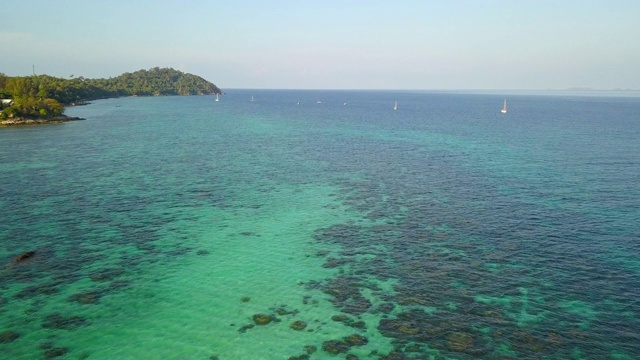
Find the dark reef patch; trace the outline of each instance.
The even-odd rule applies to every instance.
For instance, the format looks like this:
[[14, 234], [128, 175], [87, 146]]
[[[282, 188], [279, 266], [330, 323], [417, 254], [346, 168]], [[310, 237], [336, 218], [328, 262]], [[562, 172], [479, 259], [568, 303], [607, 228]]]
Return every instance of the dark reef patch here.
[[44, 359], [52, 359], [66, 355], [68, 353], [69, 349], [65, 347], [51, 347], [53, 348], [49, 348], [44, 351]]
[[58, 293], [61, 282], [55, 282], [51, 283], [47, 283], [29, 286], [20, 291], [13, 296], [18, 299], [32, 298], [41, 295], [52, 295]]
[[368, 339], [361, 335], [357, 334], [353, 334], [338, 340], [337, 339], [325, 341], [322, 346], [322, 349], [326, 352], [333, 354], [345, 353], [350, 350], [354, 346], [360, 346], [368, 344]]
[[47, 316], [42, 324], [41, 324], [43, 328], [55, 329], [66, 330], [74, 330], [80, 327], [88, 324], [88, 319], [78, 316], [70, 316], [66, 317], [58, 313], [55, 313]]
[[94, 272], [89, 275], [90, 279], [97, 282], [102, 282], [111, 281], [122, 275], [124, 272], [124, 270], [120, 268], [106, 268], [98, 271]]
[[34, 251], [27, 251], [16, 256], [13, 260], [14, 263], [21, 263], [29, 259], [33, 258], [36, 254], [36, 252]]
[[104, 294], [106, 290], [90, 290], [88, 291], [82, 292], [74, 294], [68, 297], [68, 301], [72, 302], [76, 302], [82, 304], [94, 304], [98, 303], [100, 299]]
[[303, 330], [307, 327], [307, 323], [301, 320], [297, 320], [290, 324], [290, 328], [294, 330], [299, 331]]
[[12, 331], [6, 330], [8, 331], [1, 332], [0, 335], [0, 343], [8, 343], [12, 342], [16, 340], [20, 337], [20, 334], [14, 331]]
[[277, 319], [275, 316], [267, 314], [254, 314], [252, 318], [256, 326], [257, 325], [266, 325], [272, 322], [277, 321]]

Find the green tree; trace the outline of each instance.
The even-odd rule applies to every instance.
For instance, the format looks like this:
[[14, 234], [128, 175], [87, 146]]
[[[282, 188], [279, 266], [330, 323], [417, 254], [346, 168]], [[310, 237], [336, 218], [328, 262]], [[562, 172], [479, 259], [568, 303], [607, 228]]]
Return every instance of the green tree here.
[[20, 97], [24, 96], [31, 97], [35, 97], [37, 93], [37, 88], [34, 83], [32, 79], [27, 77], [12, 77], [7, 80], [6, 83], [5, 89], [15, 97]]
[[4, 88], [5, 89], [8, 78], [4, 73], [0, 73], [0, 90], [1, 92]]

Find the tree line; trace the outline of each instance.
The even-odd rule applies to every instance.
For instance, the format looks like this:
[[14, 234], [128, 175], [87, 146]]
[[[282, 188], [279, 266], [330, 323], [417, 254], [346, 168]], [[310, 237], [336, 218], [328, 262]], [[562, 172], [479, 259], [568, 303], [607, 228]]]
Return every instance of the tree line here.
[[125, 73], [115, 78], [101, 79], [87, 79], [83, 77], [71, 77], [70, 79], [58, 78], [46, 75], [37, 75], [22, 77], [10, 77], [0, 72], [0, 99], [12, 99], [11, 104], [0, 104], [0, 119], [15, 117], [34, 118], [48, 118], [60, 116], [64, 110], [64, 105], [73, 105], [91, 100], [125, 96], [197, 95], [223, 93], [217, 86], [196, 75], [185, 73], [169, 68], [162, 68], [156, 67], [148, 70], [141, 70], [131, 73]]

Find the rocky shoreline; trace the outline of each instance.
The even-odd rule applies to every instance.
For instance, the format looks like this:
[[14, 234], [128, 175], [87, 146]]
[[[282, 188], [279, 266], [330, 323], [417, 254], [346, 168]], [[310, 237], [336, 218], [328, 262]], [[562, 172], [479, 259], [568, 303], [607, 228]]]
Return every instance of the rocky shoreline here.
[[84, 120], [83, 118], [75, 117], [71, 117], [64, 115], [48, 119], [40, 118], [36, 119], [22, 118], [12, 118], [0, 121], [0, 126], [17, 126], [28, 125], [51, 124], [57, 124], [67, 122], [69, 121]]

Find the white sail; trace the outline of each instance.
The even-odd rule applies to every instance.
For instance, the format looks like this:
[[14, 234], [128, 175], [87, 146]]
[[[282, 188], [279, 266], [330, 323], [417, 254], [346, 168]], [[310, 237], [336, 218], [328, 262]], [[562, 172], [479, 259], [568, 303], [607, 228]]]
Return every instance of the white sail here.
[[503, 113], [507, 113], [507, 103], [505, 98], [503, 108], [501, 111]]
[[394, 105], [393, 109], [396, 110], [397, 110], [398, 105], [396, 100], [394, 103]]

